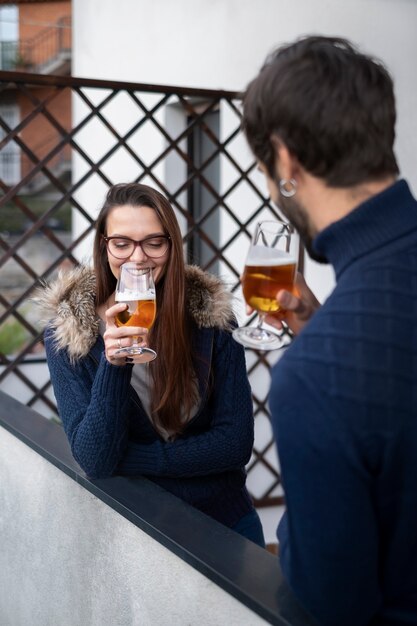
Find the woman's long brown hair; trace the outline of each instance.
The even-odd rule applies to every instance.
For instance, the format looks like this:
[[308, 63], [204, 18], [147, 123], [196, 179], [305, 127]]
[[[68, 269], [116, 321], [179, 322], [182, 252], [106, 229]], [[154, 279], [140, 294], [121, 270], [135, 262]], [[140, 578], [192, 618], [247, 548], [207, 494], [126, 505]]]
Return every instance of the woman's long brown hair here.
[[164, 272], [157, 285], [157, 316], [149, 336], [149, 341], [158, 354], [158, 358], [149, 364], [153, 382], [151, 397], [152, 416], [156, 424], [180, 434], [182, 427], [183, 415], [188, 416], [196, 401], [195, 374], [193, 364], [190, 330], [185, 303], [185, 267], [183, 254], [182, 237], [176, 217], [171, 205], [163, 195], [149, 186], [137, 183], [113, 185], [108, 191], [105, 202], [97, 218], [94, 245], [94, 265], [97, 283], [96, 294], [96, 307], [104, 304], [116, 288], [116, 280], [108, 264], [106, 247], [102, 235], [107, 235], [107, 217], [115, 207], [126, 205], [137, 207], [150, 207], [156, 212], [165, 234], [170, 237], [170, 249]]

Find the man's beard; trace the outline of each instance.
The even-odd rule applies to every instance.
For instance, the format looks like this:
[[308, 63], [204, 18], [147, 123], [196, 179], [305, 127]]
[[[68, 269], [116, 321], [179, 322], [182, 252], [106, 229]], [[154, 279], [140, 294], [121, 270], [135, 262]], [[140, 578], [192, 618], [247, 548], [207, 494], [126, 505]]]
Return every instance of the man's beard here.
[[279, 189], [279, 185], [276, 181], [276, 185], [278, 193], [278, 200], [276, 203], [280, 210], [299, 234], [302, 242], [310, 257], [314, 260], [320, 263], [328, 263], [327, 259], [314, 251], [312, 244], [315, 235], [314, 230], [311, 224], [306, 210], [294, 197], [288, 198], [283, 196]]

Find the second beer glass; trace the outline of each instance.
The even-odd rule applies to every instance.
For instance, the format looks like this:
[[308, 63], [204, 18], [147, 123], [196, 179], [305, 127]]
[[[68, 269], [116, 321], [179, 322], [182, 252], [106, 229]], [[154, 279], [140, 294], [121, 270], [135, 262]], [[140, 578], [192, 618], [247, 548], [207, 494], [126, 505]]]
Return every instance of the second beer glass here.
[[[127, 309], [117, 314], [116, 321], [116, 326], [137, 326], [149, 329], [152, 325], [155, 319], [156, 311], [156, 295], [154, 282], [151, 268], [144, 268], [139, 266], [134, 262], [129, 262], [121, 265], [119, 277], [116, 288], [115, 301], [127, 304]], [[129, 356], [135, 357], [135, 362], [147, 362], [156, 358], [156, 352], [149, 348], [141, 347], [138, 343], [138, 337], [134, 337], [132, 346], [119, 349], [115, 354], [123, 354]]]
[[244, 297], [247, 304], [258, 312], [259, 318], [257, 326], [240, 328], [236, 329], [233, 333], [234, 338], [246, 347], [262, 350], [274, 350], [282, 347], [285, 343], [282, 337], [265, 329], [263, 325], [264, 319], [267, 314], [279, 314], [280, 307], [276, 299], [277, 294], [282, 288], [292, 292], [297, 268], [299, 239], [292, 226], [286, 223], [277, 221], [264, 221], [258, 223], [250, 246], [242, 279], [242, 288]]

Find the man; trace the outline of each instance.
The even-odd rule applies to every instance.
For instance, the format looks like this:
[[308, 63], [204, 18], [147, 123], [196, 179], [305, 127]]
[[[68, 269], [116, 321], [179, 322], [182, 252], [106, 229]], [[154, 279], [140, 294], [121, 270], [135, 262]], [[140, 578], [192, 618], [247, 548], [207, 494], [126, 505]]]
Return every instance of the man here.
[[[251, 147], [265, 175], [272, 198], [300, 234], [312, 258], [334, 265], [337, 283], [333, 293], [303, 329], [273, 370], [270, 400], [273, 426], [279, 452], [287, 509], [278, 530], [282, 571], [302, 604], [322, 626], [403, 625], [417, 624], [417, 204], [404, 180], [397, 180], [398, 169], [394, 152], [395, 103], [391, 78], [381, 64], [362, 54], [345, 40], [318, 36], [305, 38], [277, 50], [249, 86], [244, 97], [243, 126]], [[304, 319], [315, 309], [314, 300], [279, 292], [280, 302]]]

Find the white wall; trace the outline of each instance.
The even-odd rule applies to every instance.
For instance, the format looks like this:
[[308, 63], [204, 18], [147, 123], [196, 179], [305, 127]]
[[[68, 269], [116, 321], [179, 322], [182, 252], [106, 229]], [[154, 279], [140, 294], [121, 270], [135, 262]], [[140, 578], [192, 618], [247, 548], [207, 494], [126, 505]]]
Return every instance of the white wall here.
[[208, 626], [261, 626], [267, 624], [263, 619], [93, 495], [7, 431], [0, 427], [0, 538], [0, 621], [3, 626], [164, 626], [179, 626], [201, 624]]
[[[251, 0], [128, 0], [73, 0], [74, 29], [73, 74], [79, 76], [169, 85], [179, 85], [240, 91], [258, 71], [266, 55], [279, 44], [304, 34], [315, 33], [338, 35], [350, 38], [365, 51], [382, 59], [394, 76], [398, 104], [397, 151], [401, 170], [417, 193], [417, 170], [414, 166], [414, 156], [417, 152], [417, 81], [415, 77], [417, 6], [412, 0]], [[324, 299], [333, 285], [332, 271], [309, 263], [306, 273], [308, 280], [320, 299]]]

